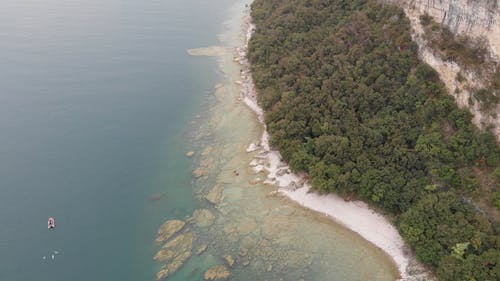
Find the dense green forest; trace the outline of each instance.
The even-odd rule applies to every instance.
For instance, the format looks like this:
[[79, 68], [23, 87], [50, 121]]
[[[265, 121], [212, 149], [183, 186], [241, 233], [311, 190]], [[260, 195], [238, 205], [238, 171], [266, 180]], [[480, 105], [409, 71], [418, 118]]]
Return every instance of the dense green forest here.
[[315, 189], [321, 192], [335, 192], [345, 196], [363, 199], [391, 214], [402, 235], [421, 261], [436, 270], [440, 280], [500, 280], [500, 242], [498, 220], [470, 203], [476, 198], [487, 198], [489, 207], [499, 206], [500, 150], [493, 135], [480, 131], [472, 125], [470, 112], [457, 107], [452, 97], [447, 94], [436, 72], [417, 58], [417, 47], [411, 40], [409, 22], [401, 8], [365, 0], [256, 0], [252, 5], [252, 14], [256, 30], [249, 44], [249, 58], [255, 83], [259, 93], [259, 102], [266, 112], [265, 120], [271, 135], [271, 145], [280, 149], [282, 156], [294, 170], [307, 172]]

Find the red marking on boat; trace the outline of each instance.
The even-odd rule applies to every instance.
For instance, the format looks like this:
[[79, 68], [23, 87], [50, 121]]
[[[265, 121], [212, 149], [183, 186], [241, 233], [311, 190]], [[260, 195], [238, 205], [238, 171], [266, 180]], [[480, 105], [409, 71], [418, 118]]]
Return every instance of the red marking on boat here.
[[48, 220], [48, 229], [56, 228], [55, 227], [55, 219], [52, 217], [51, 216]]

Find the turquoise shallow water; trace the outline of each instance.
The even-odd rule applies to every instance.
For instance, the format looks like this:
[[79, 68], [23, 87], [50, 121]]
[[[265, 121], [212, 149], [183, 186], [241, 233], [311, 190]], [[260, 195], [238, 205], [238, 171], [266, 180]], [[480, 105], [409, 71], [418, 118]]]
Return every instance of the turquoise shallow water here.
[[[198, 208], [205, 208], [215, 215], [214, 223], [206, 228], [191, 223], [186, 229], [196, 235], [194, 251], [204, 242], [209, 249], [201, 256], [193, 254], [184, 267], [167, 280], [202, 280], [203, 273], [209, 266], [224, 263], [222, 256], [232, 254], [237, 263], [231, 270], [234, 280], [390, 280], [395, 276], [393, 266], [382, 252], [348, 231], [279, 197], [270, 196], [271, 186], [249, 184], [256, 176], [248, 166], [253, 156], [245, 152], [246, 147], [260, 138], [262, 128], [251, 111], [237, 100], [239, 71], [231, 52], [221, 57], [192, 57], [187, 54], [187, 49], [221, 44], [232, 47], [242, 45], [241, 17], [249, 0], [151, 0], [34, 0], [12, 1], [0, 0], [0, 169], [0, 236], [0, 281], [63, 280], [153, 280], [162, 264], [151, 260], [160, 246], [154, 244], [156, 230], [166, 219], [185, 219]], [[216, 207], [202, 198], [216, 183], [223, 186], [222, 203]], [[191, 172], [200, 165], [209, 167], [209, 177], [195, 180]], [[56, 218], [57, 229], [48, 232], [45, 224], [49, 215]], [[184, 156], [189, 149], [197, 151], [193, 159]], [[236, 178], [232, 171], [237, 169], [240, 175]]]

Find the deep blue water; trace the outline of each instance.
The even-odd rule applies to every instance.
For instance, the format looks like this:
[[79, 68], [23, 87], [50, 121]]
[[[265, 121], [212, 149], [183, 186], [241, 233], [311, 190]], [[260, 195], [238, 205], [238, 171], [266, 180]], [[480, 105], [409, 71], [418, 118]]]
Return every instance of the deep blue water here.
[[[189, 146], [183, 138], [188, 123], [196, 114], [217, 79], [215, 59], [188, 57], [186, 49], [216, 44], [224, 16], [233, 0], [0, 0], [0, 226], [0, 281], [63, 280], [153, 280], [156, 268], [151, 258], [154, 252], [153, 239], [157, 228], [165, 219], [184, 216], [190, 213], [197, 205], [190, 188], [192, 160], [184, 156]], [[47, 231], [46, 224], [49, 216], [56, 217], [57, 228], [53, 231]], [[156, 203], [150, 200], [151, 194], [164, 191], [166, 196]]]

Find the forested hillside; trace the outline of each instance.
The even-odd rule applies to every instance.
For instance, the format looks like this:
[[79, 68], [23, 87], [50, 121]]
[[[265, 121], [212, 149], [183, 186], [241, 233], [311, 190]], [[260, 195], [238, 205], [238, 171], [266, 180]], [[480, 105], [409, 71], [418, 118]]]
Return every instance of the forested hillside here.
[[280, 149], [282, 155], [295, 171], [304, 171], [309, 174], [314, 188], [321, 192], [335, 192], [345, 196], [361, 198], [392, 213], [403, 237], [415, 250], [419, 260], [436, 269], [441, 280], [500, 280], [500, 243], [498, 218], [481, 212], [468, 202], [477, 198], [489, 200], [488, 207], [499, 208], [500, 150], [492, 134], [481, 132], [472, 125], [470, 112], [457, 107], [452, 97], [447, 95], [437, 74], [431, 67], [419, 61], [416, 46], [411, 40], [409, 23], [401, 9], [390, 5], [379, 5], [375, 1], [357, 0], [256, 0], [251, 7], [256, 30], [249, 44], [249, 58], [255, 83], [259, 93], [259, 102], [266, 112], [266, 121], [273, 146]]

